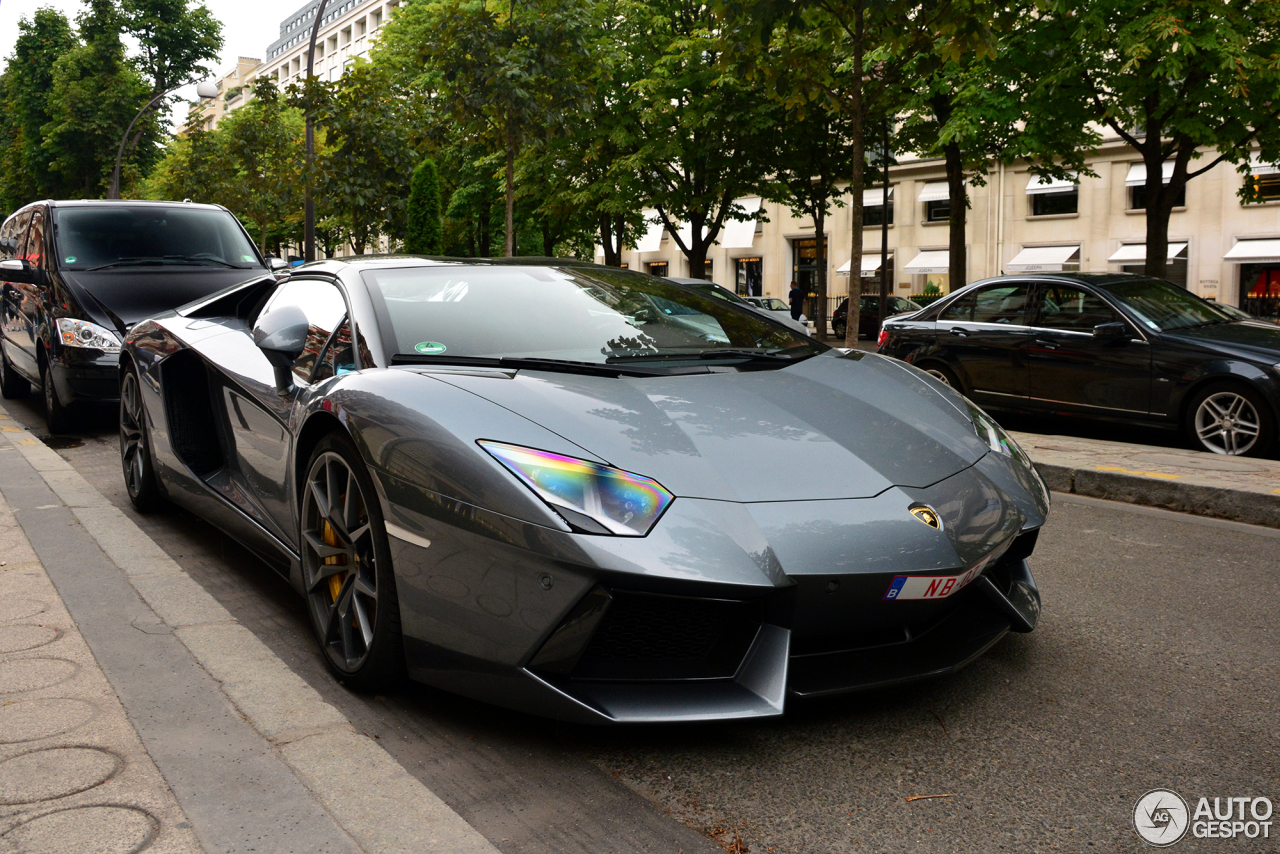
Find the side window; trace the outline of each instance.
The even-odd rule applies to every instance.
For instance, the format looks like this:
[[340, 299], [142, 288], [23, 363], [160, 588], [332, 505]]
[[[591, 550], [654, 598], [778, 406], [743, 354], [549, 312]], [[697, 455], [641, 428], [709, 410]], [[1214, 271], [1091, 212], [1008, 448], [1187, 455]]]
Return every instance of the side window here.
[[1045, 328], [1087, 332], [1100, 324], [1119, 321], [1120, 317], [1101, 297], [1079, 289], [1065, 286], [1051, 286], [1045, 288], [1041, 301], [1039, 325]]
[[33, 269], [45, 269], [45, 233], [44, 218], [41, 212], [35, 212], [32, 217], [25, 252], [26, 257]]
[[27, 229], [31, 219], [31, 213], [27, 212], [15, 216], [11, 221], [12, 257], [25, 258], [24, 246]]
[[985, 289], [975, 294], [973, 322], [990, 323], [1008, 325], [1027, 325], [1026, 310], [1031, 288], [1026, 284], [996, 286]]
[[346, 304], [340, 291], [333, 283], [317, 280], [300, 279], [287, 282], [276, 290], [263, 309], [264, 313], [289, 305], [298, 306], [307, 318], [309, 327], [307, 340], [303, 353], [294, 363], [293, 371], [300, 382], [310, 383], [321, 352], [333, 332], [343, 321], [347, 313]]
[[6, 260], [12, 258], [13, 252], [10, 241], [14, 231], [15, 218], [10, 218], [0, 225], [0, 259]]
[[973, 294], [949, 304], [941, 313], [938, 318], [939, 321], [957, 321], [968, 322], [972, 320], [974, 303]]
[[313, 377], [313, 382], [318, 382], [356, 370], [356, 363], [349, 320], [344, 320], [330, 340]]

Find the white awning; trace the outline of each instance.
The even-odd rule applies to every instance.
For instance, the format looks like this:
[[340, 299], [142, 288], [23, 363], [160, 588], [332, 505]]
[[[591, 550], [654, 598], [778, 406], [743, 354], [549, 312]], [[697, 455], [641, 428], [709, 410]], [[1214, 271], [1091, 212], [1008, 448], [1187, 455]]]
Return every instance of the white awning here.
[[903, 268], [905, 274], [927, 274], [931, 273], [944, 274], [949, 271], [949, 250], [928, 250], [919, 252], [915, 258]]
[[[1145, 262], [1147, 253], [1145, 244], [1135, 244], [1123, 244], [1113, 255], [1108, 258], [1108, 263], [1125, 263], [1129, 264]], [[1167, 259], [1172, 259], [1184, 256], [1188, 245], [1187, 242], [1174, 242], [1170, 241], [1167, 248]]]
[[663, 232], [663, 227], [658, 217], [657, 211], [653, 209], [643, 209], [642, 214], [647, 224], [647, 229], [636, 243], [635, 250], [639, 252], [653, 252], [659, 250]]
[[[1147, 175], [1146, 165], [1143, 163], [1135, 163], [1131, 165], [1125, 182], [1127, 187], [1140, 186], [1145, 186]], [[1162, 175], [1163, 183], [1169, 183], [1174, 169], [1174, 163], [1171, 161], [1165, 161], [1162, 165]]]
[[[877, 251], [873, 253], [863, 253], [861, 261], [861, 271], [863, 278], [876, 273], [880, 270], [881, 253]], [[850, 271], [851, 261], [847, 261], [837, 269], [836, 274], [839, 276], [848, 276]], [[894, 254], [891, 250], [888, 254], [889, 263], [892, 264]]]
[[[726, 220], [723, 226], [719, 239], [720, 245], [725, 248], [751, 248], [755, 235], [757, 222], [753, 220], [742, 221]], [[751, 215], [756, 213], [760, 210], [761, 198], [756, 197], [735, 200], [736, 204], [744, 209], [745, 213]]]
[[1237, 241], [1223, 257], [1225, 261], [1236, 263], [1256, 263], [1267, 262], [1271, 263], [1280, 262], [1280, 239], [1246, 239]]
[[1027, 247], [1020, 251], [1005, 267], [1008, 272], [1062, 271], [1067, 263], [1079, 263], [1080, 245], [1069, 245], [1067, 246]]
[[1055, 178], [1038, 178], [1032, 175], [1026, 190], [1027, 195], [1070, 192], [1078, 189], [1078, 177], [1077, 173], [1071, 173], [1071, 180], [1063, 180]]
[[936, 201], [949, 200], [949, 191], [947, 182], [942, 182], [931, 182], [924, 184], [918, 196], [917, 201], [921, 203]]
[[[883, 205], [883, 186], [877, 186], [877, 187], [865, 189], [863, 196], [863, 203], [864, 207], [877, 207]], [[891, 204], [893, 200], [894, 185], [889, 186], [889, 200]]]
[[1250, 158], [1250, 173], [1256, 176], [1280, 174], [1280, 165], [1272, 164], [1267, 164], [1262, 162], [1260, 153], [1254, 151]]

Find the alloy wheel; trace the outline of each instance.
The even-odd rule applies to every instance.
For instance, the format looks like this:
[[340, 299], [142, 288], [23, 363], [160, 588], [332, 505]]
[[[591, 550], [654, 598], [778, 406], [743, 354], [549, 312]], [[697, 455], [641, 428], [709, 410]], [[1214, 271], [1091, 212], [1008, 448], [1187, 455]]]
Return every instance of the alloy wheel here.
[[924, 370], [926, 373], [950, 388], [952, 385], [946, 373], [939, 369], [935, 368], [929, 368]]
[[146, 435], [143, 425], [144, 417], [139, 382], [136, 374], [131, 370], [126, 373], [121, 390], [120, 442], [122, 467], [127, 488], [131, 496], [137, 497], [143, 488], [146, 459]]
[[303, 543], [303, 570], [307, 596], [323, 646], [335, 666], [346, 673], [358, 670], [368, 656], [374, 641], [379, 602], [373, 529], [366, 502], [356, 477], [346, 461], [338, 453], [326, 452], [315, 459], [308, 475], [303, 501], [302, 525]]
[[1261, 432], [1261, 419], [1251, 400], [1233, 391], [1221, 391], [1205, 398], [1196, 410], [1194, 425], [1197, 437], [1204, 448], [1220, 455], [1239, 455], [1247, 453], [1257, 442]]

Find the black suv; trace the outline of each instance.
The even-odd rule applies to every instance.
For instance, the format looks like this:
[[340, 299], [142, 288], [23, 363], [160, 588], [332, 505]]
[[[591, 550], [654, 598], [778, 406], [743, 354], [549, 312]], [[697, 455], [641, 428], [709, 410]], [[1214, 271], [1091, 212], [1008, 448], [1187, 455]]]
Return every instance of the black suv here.
[[1133, 274], [1065, 274], [1008, 276], [975, 283], [913, 315], [884, 321], [878, 351], [906, 361], [970, 396], [984, 408], [1071, 415], [1184, 429], [1197, 448], [1224, 455], [1261, 455], [1277, 450], [1277, 425], [1280, 421], [1280, 325], [1243, 319], [1168, 282]]
[[0, 339], [0, 390], [5, 398], [21, 397], [33, 383], [43, 388], [47, 422], [51, 433], [65, 432], [71, 427], [69, 408], [82, 402], [115, 403], [119, 398], [118, 356], [124, 335], [136, 322], [269, 272], [268, 266], [235, 216], [220, 206], [170, 202], [106, 201], [40, 201], [20, 209], [0, 225], [0, 310], [4, 319]]

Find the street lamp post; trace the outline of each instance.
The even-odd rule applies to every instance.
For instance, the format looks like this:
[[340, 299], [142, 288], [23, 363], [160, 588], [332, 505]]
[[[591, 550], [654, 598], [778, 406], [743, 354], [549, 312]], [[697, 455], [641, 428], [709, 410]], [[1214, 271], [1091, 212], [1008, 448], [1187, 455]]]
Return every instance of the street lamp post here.
[[[107, 198], [118, 200], [120, 196], [120, 175], [123, 154], [130, 134], [136, 123], [143, 115], [160, 101], [187, 84], [184, 83], [156, 96], [138, 112], [128, 126], [120, 142]], [[215, 98], [219, 91], [216, 84], [211, 81], [203, 81], [197, 84], [197, 95], [201, 98]]]
[[314, 156], [314, 120], [310, 100], [311, 88], [313, 84], [313, 63], [316, 43], [327, 4], [327, 0], [321, 0], [316, 10], [307, 55], [307, 79], [308, 97], [306, 106], [305, 139], [307, 176], [304, 187], [304, 261], [309, 262], [315, 261], [315, 210], [312, 183], [312, 176]]

